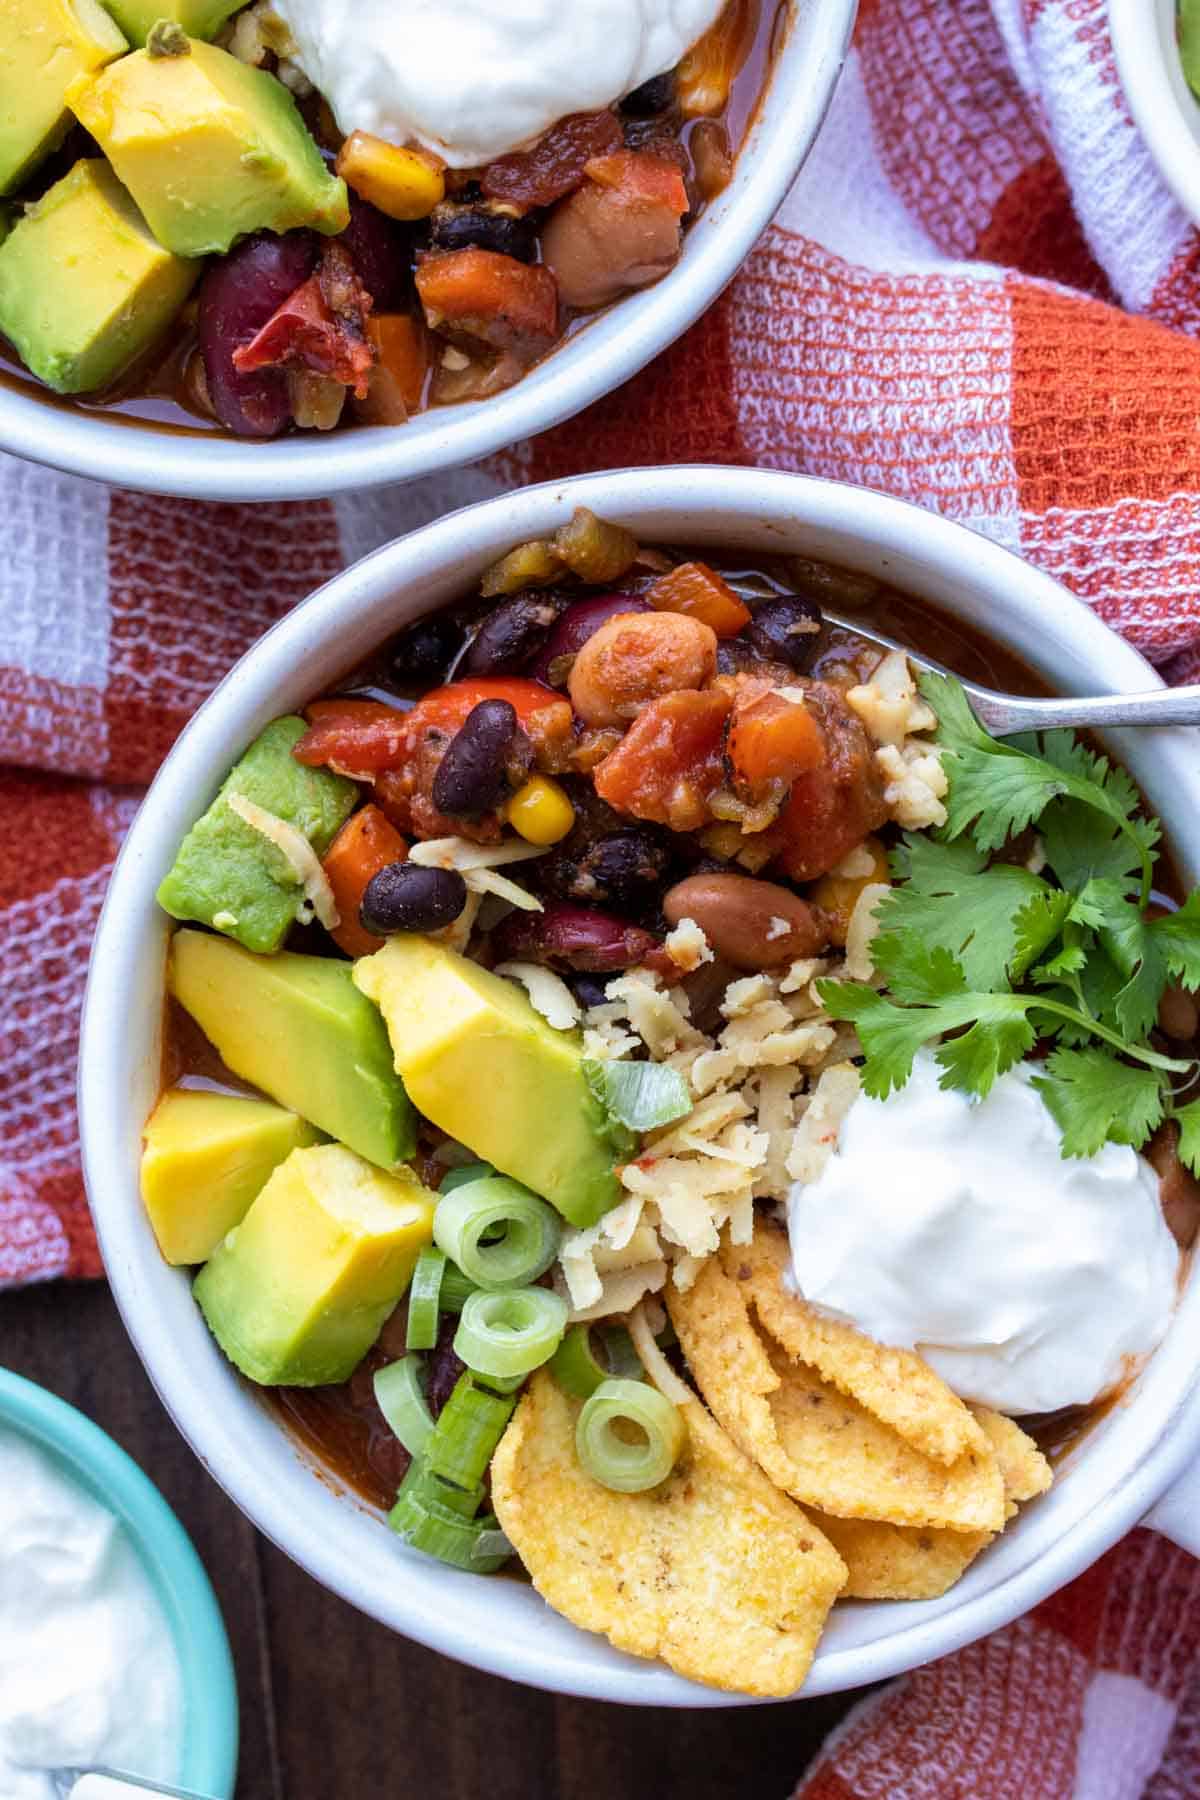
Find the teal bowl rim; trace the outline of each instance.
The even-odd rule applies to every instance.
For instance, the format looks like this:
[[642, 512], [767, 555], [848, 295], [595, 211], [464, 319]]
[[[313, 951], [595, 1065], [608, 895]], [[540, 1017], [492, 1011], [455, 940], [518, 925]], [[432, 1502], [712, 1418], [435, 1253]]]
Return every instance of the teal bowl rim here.
[[215, 1800], [233, 1800], [238, 1754], [238, 1710], [236, 1680], [229, 1644], [218, 1602], [194, 1545], [169, 1505], [137, 1463], [102, 1429], [66, 1401], [8, 1369], [0, 1368], [0, 1424], [8, 1423], [66, 1462], [84, 1487], [113, 1511], [127, 1530], [161, 1600], [179, 1653], [185, 1707], [183, 1751], [176, 1780]]

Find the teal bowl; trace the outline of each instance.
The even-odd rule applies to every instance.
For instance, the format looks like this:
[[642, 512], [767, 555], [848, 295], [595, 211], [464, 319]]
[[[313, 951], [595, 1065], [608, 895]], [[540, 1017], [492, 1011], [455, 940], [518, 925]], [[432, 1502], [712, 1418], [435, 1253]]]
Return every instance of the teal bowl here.
[[26, 1379], [0, 1367], [0, 1422], [39, 1444], [66, 1465], [79, 1484], [119, 1518], [151, 1578], [175, 1640], [180, 1663], [185, 1711], [182, 1753], [177, 1776], [179, 1783], [215, 1800], [233, 1800], [238, 1751], [238, 1716], [236, 1682], [228, 1641], [218, 1604], [197, 1552], [176, 1516], [144, 1473], [116, 1443], [75, 1408]]

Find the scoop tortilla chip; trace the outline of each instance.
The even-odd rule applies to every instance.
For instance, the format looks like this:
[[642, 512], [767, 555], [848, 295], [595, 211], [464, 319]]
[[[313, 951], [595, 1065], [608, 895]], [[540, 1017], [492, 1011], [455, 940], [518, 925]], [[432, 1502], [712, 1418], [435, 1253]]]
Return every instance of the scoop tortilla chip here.
[[972, 1411], [991, 1444], [1000, 1466], [1006, 1494], [1010, 1501], [1025, 1502], [1046, 1491], [1052, 1484], [1053, 1472], [1050, 1464], [1033, 1439], [1012, 1419], [983, 1406], [972, 1406]]
[[897, 1524], [990, 1532], [1001, 1529], [1005, 1518], [1003, 1483], [995, 1456], [979, 1427], [980, 1444], [948, 1466], [928, 1458], [858, 1402], [760, 1336], [751, 1317], [745, 1283], [730, 1279], [716, 1257], [704, 1266], [689, 1292], [668, 1291], [668, 1308], [690, 1368], [708, 1406], [739, 1447], [796, 1501], [847, 1518], [885, 1520]]
[[804, 1680], [828, 1612], [845, 1581], [845, 1567], [825, 1536], [746, 1459], [696, 1400], [683, 1406], [689, 1442], [668, 1481], [644, 1494], [618, 1494], [594, 1482], [577, 1462], [575, 1432], [579, 1409], [544, 1371], [534, 1376], [492, 1460], [492, 1497], [496, 1515], [543, 1599], [577, 1626], [606, 1636], [617, 1648], [645, 1658], [660, 1657], [682, 1676], [720, 1688], [771, 1698], [793, 1694]]
[[767, 1333], [793, 1357], [815, 1368], [827, 1381], [858, 1402], [926, 1456], [946, 1465], [954, 1464], [969, 1450], [984, 1450], [986, 1441], [969, 1409], [915, 1351], [883, 1346], [847, 1323], [824, 1315], [782, 1285], [789, 1263], [788, 1240], [783, 1233], [759, 1221], [751, 1246], [724, 1246], [721, 1259], [727, 1274], [741, 1285]]
[[920, 1600], [940, 1597], [956, 1583], [976, 1556], [992, 1541], [993, 1532], [961, 1532], [935, 1528], [916, 1529], [873, 1520], [843, 1519], [818, 1513], [814, 1515], [846, 1563], [849, 1572], [842, 1598], [901, 1600]]

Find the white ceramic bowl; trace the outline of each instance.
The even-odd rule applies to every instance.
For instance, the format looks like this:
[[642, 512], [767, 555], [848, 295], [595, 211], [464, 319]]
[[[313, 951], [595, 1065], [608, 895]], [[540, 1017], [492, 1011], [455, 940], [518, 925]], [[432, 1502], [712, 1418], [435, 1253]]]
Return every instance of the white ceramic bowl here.
[[1118, 72], [1131, 113], [1165, 183], [1194, 222], [1200, 225], [1200, 106], [1183, 76], [1176, 40], [1176, 0], [1109, 0], [1109, 25]]
[[[1142, 659], [1053, 581], [971, 531], [895, 499], [833, 483], [753, 470], [683, 467], [615, 473], [530, 488], [465, 509], [377, 552], [335, 579], [267, 634], [227, 677], [178, 741], [143, 806], [119, 860], [95, 940], [82, 1035], [80, 1105], [86, 1177], [109, 1276], [130, 1333], [161, 1396], [206, 1466], [254, 1521], [322, 1583], [399, 1631], [481, 1668], [556, 1690], [626, 1702], [696, 1706], [734, 1703], [654, 1665], [631, 1660], [549, 1612], [528, 1587], [456, 1574], [403, 1549], [370, 1512], [313, 1475], [304, 1453], [224, 1361], [191, 1298], [187, 1276], [163, 1264], [137, 1194], [140, 1133], [158, 1090], [167, 919], [154, 905], [155, 886], [236, 755], [271, 718], [304, 702], [413, 617], [463, 595], [487, 563], [514, 543], [553, 530], [579, 503], [627, 524], [645, 540], [805, 553], [885, 578], [993, 635], [1064, 691], [1143, 689], [1155, 681]], [[1030, 1507], [945, 1599], [919, 1604], [847, 1604], [837, 1609], [807, 1685], [811, 1694], [859, 1686], [933, 1658], [1007, 1622], [1088, 1564], [1148, 1511], [1200, 1445], [1200, 1397], [1189, 1393], [1200, 1354], [1200, 1291], [1194, 1281], [1167, 1339], [1129, 1397], [1084, 1438], [1049, 1494]], [[1200, 878], [1200, 767], [1193, 738], [1177, 730], [1112, 735], [1112, 743], [1164, 819], [1187, 880]]]
[[360, 427], [328, 434], [312, 432], [262, 444], [218, 433], [179, 431], [57, 400], [29, 385], [0, 380], [0, 449], [67, 471], [136, 489], [214, 501], [261, 501], [318, 497], [411, 480], [444, 469], [459, 467], [553, 427], [626, 381], [688, 328], [724, 289], [780, 205], [803, 162], [824, 118], [848, 45], [858, 0], [785, 0], [788, 26], [731, 183], [687, 233], [681, 262], [666, 279], [600, 313], [511, 389], [489, 400], [432, 409], [400, 427]]

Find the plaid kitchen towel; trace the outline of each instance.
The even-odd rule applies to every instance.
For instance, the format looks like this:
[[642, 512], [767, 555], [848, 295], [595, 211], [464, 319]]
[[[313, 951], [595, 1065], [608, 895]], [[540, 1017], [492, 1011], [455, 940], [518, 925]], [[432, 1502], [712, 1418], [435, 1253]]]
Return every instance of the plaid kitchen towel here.
[[[1013, 548], [1064, 581], [1176, 681], [1200, 674], [1200, 242], [1157, 178], [1121, 96], [1099, 0], [864, 0], [854, 48], [821, 138], [788, 201], [721, 302], [657, 364], [584, 416], [479, 468], [393, 492], [262, 509], [149, 499], [79, 482], [0, 456], [4, 530], [0, 575], [0, 957], [0, 1285], [100, 1272], [80, 1179], [72, 1093], [76, 1031], [88, 946], [111, 861], [145, 783], [186, 719], [231, 661], [317, 582], [385, 538], [505, 485], [632, 462], [717, 461], [795, 469], [870, 485], [949, 514]], [[1200, 1568], [1159, 1538], [1140, 1532], [1031, 1618], [894, 1686], [852, 1715], [800, 1792], [808, 1800], [1115, 1800], [1200, 1798]]]

